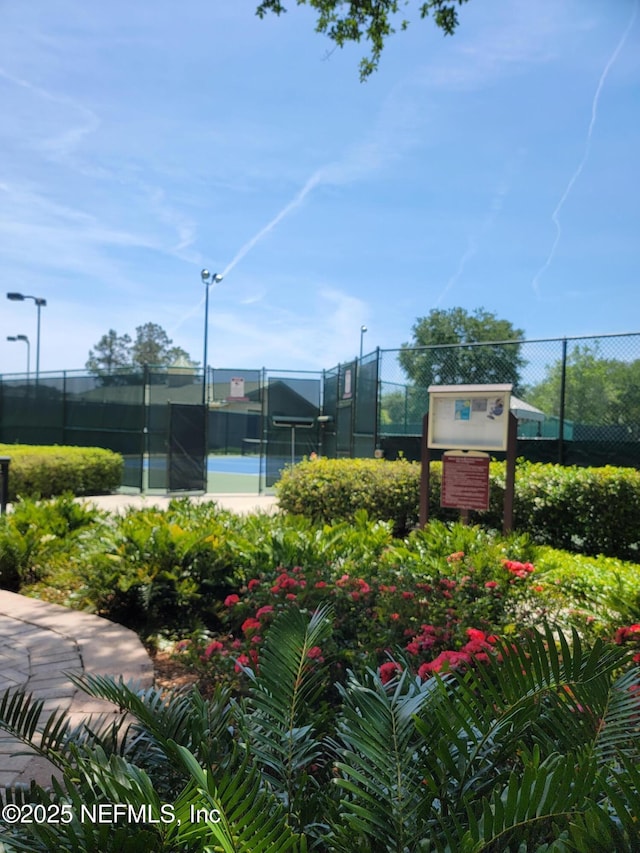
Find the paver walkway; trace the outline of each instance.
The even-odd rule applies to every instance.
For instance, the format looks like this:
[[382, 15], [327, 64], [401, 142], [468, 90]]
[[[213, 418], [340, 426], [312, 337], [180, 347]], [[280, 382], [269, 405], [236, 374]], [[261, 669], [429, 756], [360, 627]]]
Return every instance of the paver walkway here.
[[[98, 617], [0, 590], [0, 696], [6, 690], [22, 688], [44, 701], [44, 712], [60, 709], [67, 711], [73, 725], [93, 716], [120, 713], [112, 704], [90, 697], [78, 690], [68, 678], [68, 674], [88, 673], [120, 676], [143, 687], [149, 687], [153, 681], [153, 665], [144, 647], [135, 632]], [[48, 762], [34, 755], [23, 754], [26, 747], [0, 730], [0, 787], [34, 779], [44, 785], [50, 784], [53, 768]]]

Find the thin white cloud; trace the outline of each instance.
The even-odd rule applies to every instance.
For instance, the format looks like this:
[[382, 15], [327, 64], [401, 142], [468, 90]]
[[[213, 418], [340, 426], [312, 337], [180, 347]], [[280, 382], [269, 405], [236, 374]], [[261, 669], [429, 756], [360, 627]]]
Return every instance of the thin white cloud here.
[[622, 35], [600, 75], [591, 106], [591, 116], [585, 142], [583, 155], [577, 167], [571, 177], [551, 216], [556, 232], [554, 241], [545, 261], [535, 275], [532, 281], [532, 287], [537, 296], [540, 297], [540, 280], [553, 262], [562, 234], [560, 219], [560, 213], [582, 173], [588, 161], [594, 129], [596, 124], [600, 95], [610, 71], [625, 45], [636, 20], [639, 6], [639, 0], [635, 0], [630, 18]]

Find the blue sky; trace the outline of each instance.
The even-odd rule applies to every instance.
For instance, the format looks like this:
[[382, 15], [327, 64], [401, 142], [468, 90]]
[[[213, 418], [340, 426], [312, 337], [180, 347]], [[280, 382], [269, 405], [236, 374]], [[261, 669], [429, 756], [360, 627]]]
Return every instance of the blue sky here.
[[[640, 0], [506, 0], [498, 5], [472, 0], [461, 9], [459, 32], [447, 39], [430, 23], [417, 20], [387, 43], [378, 72], [361, 84], [357, 68], [364, 44], [337, 50], [315, 30], [312, 13], [291, 1], [288, 15], [258, 20], [254, 0], [157, 0], [153, 3], [30, 0], [0, 5], [0, 259], [4, 287], [48, 299], [42, 314], [41, 371], [83, 368], [90, 347], [111, 327], [121, 334], [149, 321], [161, 324], [195, 359], [202, 360], [204, 297], [201, 268], [226, 274], [210, 295], [209, 362], [215, 367], [325, 369], [358, 354], [361, 324], [366, 324], [365, 349], [395, 348], [410, 339], [413, 322], [434, 308], [484, 307], [524, 329], [527, 339], [639, 330], [640, 222]], [[35, 344], [36, 312], [33, 303], [8, 302], [3, 295], [0, 313], [0, 374], [25, 370], [26, 347], [6, 341], [6, 335], [27, 334]]]

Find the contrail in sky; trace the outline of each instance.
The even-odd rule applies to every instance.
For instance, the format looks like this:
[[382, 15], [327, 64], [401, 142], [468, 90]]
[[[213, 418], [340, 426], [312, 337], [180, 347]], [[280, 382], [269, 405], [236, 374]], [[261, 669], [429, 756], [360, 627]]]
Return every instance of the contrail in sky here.
[[[249, 251], [278, 225], [280, 221], [301, 204], [310, 192], [327, 178], [330, 173], [325, 169], [318, 169], [309, 179], [289, 203], [258, 232], [242, 246], [221, 274], [224, 278], [244, 257]], [[204, 295], [197, 305], [180, 318], [170, 331], [172, 335], [188, 319], [198, 313], [205, 301]]]
[[253, 237], [244, 244], [224, 270], [222, 275], [226, 276], [252, 248], [277, 226], [279, 222], [302, 203], [306, 197], [323, 179], [323, 170], [317, 170], [308, 180], [302, 188], [290, 202], [265, 226]]
[[492, 227], [503, 206], [505, 198], [509, 193], [514, 174], [519, 170], [524, 153], [524, 149], [519, 149], [507, 164], [503, 177], [492, 196], [489, 210], [482, 221], [478, 229], [469, 236], [466, 248], [458, 263], [456, 271], [449, 279], [434, 303], [434, 307], [438, 307], [446, 295], [454, 286], [461, 277], [468, 261], [475, 256], [481, 244], [483, 238]]
[[539, 297], [539, 280], [553, 261], [561, 236], [561, 228], [559, 218], [559, 214], [562, 208], [584, 168], [588, 159], [593, 132], [597, 116], [598, 105], [601, 92], [609, 72], [626, 42], [634, 23], [638, 10], [638, 0], [636, 0], [634, 6], [631, 17], [623, 34], [601, 74], [592, 103], [591, 116], [587, 134], [584, 153], [582, 158], [552, 214], [551, 218], [556, 228], [556, 237], [546, 260], [533, 279], [532, 287]]

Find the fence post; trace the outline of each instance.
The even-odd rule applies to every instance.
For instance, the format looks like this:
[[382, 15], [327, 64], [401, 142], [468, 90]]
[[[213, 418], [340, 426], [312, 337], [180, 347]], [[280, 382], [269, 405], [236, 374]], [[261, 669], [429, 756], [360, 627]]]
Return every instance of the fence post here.
[[558, 458], [558, 462], [560, 465], [564, 464], [564, 435], [565, 413], [566, 377], [567, 355], [567, 340], [565, 337], [562, 341], [562, 356], [561, 375], [560, 398], [559, 427]]
[[8, 489], [9, 473], [10, 457], [4, 456], [0, 456], [0, 515], [5, 514], [8, 501]]

